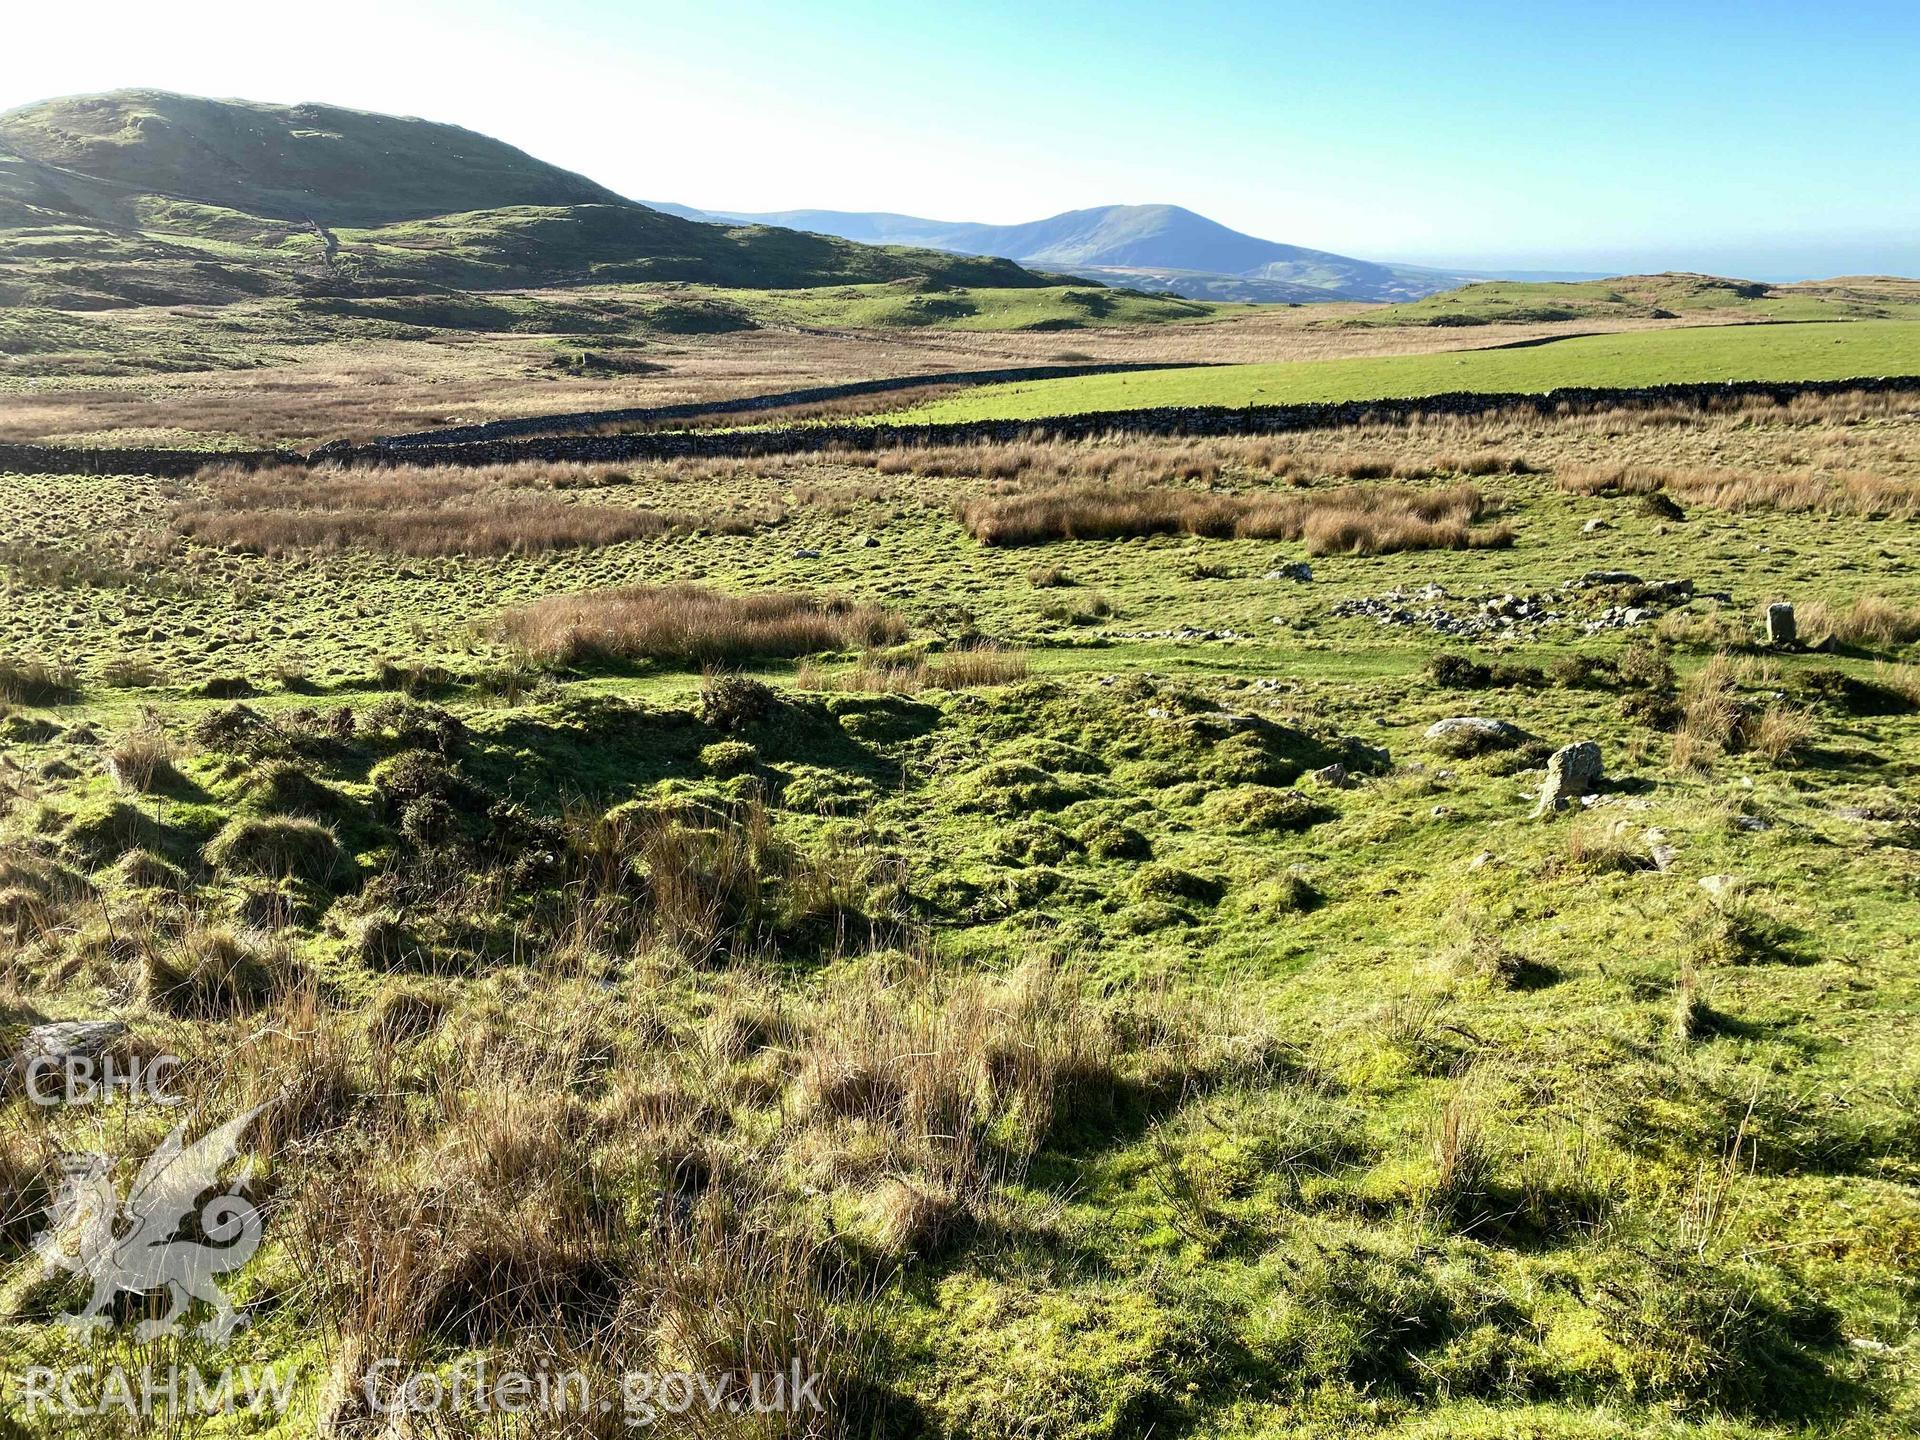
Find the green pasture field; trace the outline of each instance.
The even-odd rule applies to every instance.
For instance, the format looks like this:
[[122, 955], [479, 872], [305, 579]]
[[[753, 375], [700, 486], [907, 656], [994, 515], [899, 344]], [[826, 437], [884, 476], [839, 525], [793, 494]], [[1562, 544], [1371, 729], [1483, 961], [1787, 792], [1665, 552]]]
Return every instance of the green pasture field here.
[[1032, 418], [1100, 411], [1179, 406], [1239, 406], [1413, 397], [1452, 392], [1541, 392], [1567, 386], [1625, 387], [1740, 380], [1844, 379], [1920, 373], [1920, 324], [1908, 321], [1852, 321], [1804, 324], [1712, 326], [1573, 337], [1509, 348], [1381, 358], [1223, 366], [1197, 370], [1075, 378], [986, 387], [883, 418], [901, 423]]

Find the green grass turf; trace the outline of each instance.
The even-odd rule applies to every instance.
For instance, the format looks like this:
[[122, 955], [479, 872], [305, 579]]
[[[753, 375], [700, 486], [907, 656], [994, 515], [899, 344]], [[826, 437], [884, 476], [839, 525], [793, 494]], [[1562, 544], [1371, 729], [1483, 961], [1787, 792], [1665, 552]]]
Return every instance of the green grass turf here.
[[1538, 392], [1573, 386], [1620, 387], [1737, 380], [1839, 379], [1920, 373], [1920, 322], [1862, 321], [1785, 325], [1717, 326], [1578, 337], [1518, 348], [1379, 358], [1225, 366], [1196, 370], [1090, 377], [986, 387], [882, 418], [907, 423], [985, 419], [1024, 419], [1089, 412], [1173, 406], [1234, 406], [1410, 397], [1450, 392]]
[[[594, 474], [593, 500], [690, 508], [789, 503], [779, 523], [496, 560], [341, 553], [271, 557], [139, 540], [164, 530], [178, 487], [134, 478], [4, 476], [6, 527], [87, 564], [5, 557], [0, 656], [73, 664], [80, 694], [0, 715], [8, 919], [0, 1042], [41, 1018], [126, 1014], [143, 1042], [188, 1056], [190, 1075], [299, 1087], [299, 1137], [266, 1156], [274, 1201], [261, 1254], [225, 1283], [254, 1317], [230, 1350], [188, 1344], [187, 1358], [298, 1365], [295, 1412], [244, 1433], [310, 1436], [341, 1349], [337, 1285], [374, 1262], [348, 1245], [302, 1243], [301, 1207], [328, 1176], [394, 1206], [427, 1189], [437, 1204], [395, 1212], [434, 1254], [486, 1215], [500, 1261], [553, 1267], [544, 1221], [586, 1194], [597, 1224], [580, 1239], [632, 1294], [658, 1282], [647, 1227], [674, 1204], [673, 1159], [698, 1152], [723, 1174], [775, 1157], [760, 1216], [792, 1216], [877, 1290], [861, 1384], [893, 1403], [896, 1435], [1454, 1440], [1860, 1440], [1913, 1432], [1920, 1231], [1920, 963], [1912, 933], [1920, 714], [1837, 705], [1817, 671], [1872, 682], [1920, 650], [1767, 658], [1750, 641], [1768, 599], [1920, 598], [1914, 521], [1695, 509], [1682, 521], [1556, 488], [1553, 468], [1605, 459], [1775, 467], [1812, 452], [1908, 477], [1917, 427], [1884, 418], [1559, 433], [1529, 421], [1484, 438], [1548, 473], [1491, 477], [1517, 535], [1512, 549], [1315, 558], [1311, 584], [1269, 577], [1298, 545], [1167, 537], [993, 550], [966, 538], [949, 503], [991, 482], [886, 478], [824, 459], [787, 472]], [[830, 899], [906, 913], [955, 976], [994, 978], [1035, 959], [1124, 1016], [1129, 1085], [1076, 1076], [1035, 1154], [997, 1183], [979, 1222], [903, 1247], [876, 1223], [875, 1201], [914, 1159], [865, 1117], [820, 1121], [799, 1059], [823, 1003], [890, 1003], [865, 957], [797, 938], [765, 965], [547, 937], [545, 881], [444, 892], [409, 880], [427, 861], [374, 778], [408, 746], [372, 716], [407, 678], [383, 660], [452, 672], [421, 691], [465, 723], [451, 761], [519, 817], [773, 797], [760, 853], [872, 862]], [[463, 683], [506, 660], [484, 623], [503, 606], [580, 588], [674, 578], [730, 590], [825, 589], [899, 609], [922, 645], [976, 630], [1031, 649], [1034, 679], [964, 692], [856, 693], [854, 654], [752, 667], [784, 694], [775, 713], [724, 734], [699, 713], [693, 666], [557, 673], [505, 694]], [[1449, 688], [1427, 666], [1462, 642], [1333, 613], [1337, 601], [1439, 583], [1460, 598], [1535, 590], [1604, 564], [1731, 594], [1694, 607], [1751, 660], [1740, 702], [1806, 708], [1815, 733], [1796, 758], [1727, 753], [1690, 772], [1612, 683]], [[276, 885], [295, 916], [271, 941], [318, 983], [317, 1006], [180, 1020], [140, 996], [142, 927], [234, 925]], [[75, 1337], [51, 1318], [79, 1295], [0, 1230], [0, 1366], [69, 1365], [143, 1351]], [[273, 882], [217, 864], [221, 828], [319, 811], [346, 853], [340, 873]], [[0, 1096], [1, 1138], [132, 1156], [156, 1146], [175, 1112], [30, 1113], [17, 1089]], [[282, 756], [199, 729], [228, 704], [191, 691], [243, 675], [264, 717], [350, 706], [356, 725], [312, 733]], [[1590, 813], [1528, 819], [1548, 748], [1592, 738], [1617, 783]], [[409, 1358], [524, 1357], [552, 1340], [538, 1306], [504, 1330], [431, 1329]], [[1561, 630], [1476, 644], [1481, 660], [1619, 659], [1646, 632]], [[175, 737], [178, 779], [130, 798], [105, 773], [106, 749], [147, 722]], [[1533, 737], [1517, 750], [1462, 760], [1429, 747], [1425, 727], [1463, 712], [1507, 718]], [[1294, 773], [1347, 740], [1386, 750], [1395, 769], [1334, 790]], [[187, 894], [135, 885], [107, 817], [118, 801], [129, 833], [184, 868]], [[495, 1151], [476, 1145], [492, 1084], [537, 1077]], [[459, 1183], [535, 1146], [570, 1183]], [[43, 934], [30, 891], [42, 862], [84, 879]], [[390, 906], [429, 955], [404, 963], [362, 942]], [[1240, 1058], [1184, 1084], [1186, 1026]], [[363, 1057], [374, 1015], [424, 1012], [424, 1029]], [[620, 1359], [642, 1369], [671, 1354], [655, 1328], [620, 1335]], [[1244, 823], [1290, 797], [1321, 807], [1302, 829]], [[1446, 1115], [1470, 1125], [1464, 1176], [1441, 1172]], [[765, 1043], [720, 1044], [745, 1006], [763, 1006]], [[752, 747], [747, 774], [712, 774], [724, 745]], [[496, 860], [442, 849], [435, 864], [492, 873]], [[1672, 1021], [1686, 973], [1698, 1001], [1683, 1034]], [[1697, 882], [1737, 875], [1740, 896], [1715, 902]], [[442, 1281], [428, 1273], [395, 1304], [426, 1304]], [[1656, 827], [1676, 851], [1668, 871], [1648, 863]], [[1670, 651], [1683, 675], [1707, 663], [1691, 642]], [[412, 1116], [404, 1144], [367, 1116]], [[148, 668], [148, 687], [113, 677], [115, 660]], [[1436, 442], [1375, 440], [1395, 460]], [[645, 1126], [686, 1115], [692, 1137]]]

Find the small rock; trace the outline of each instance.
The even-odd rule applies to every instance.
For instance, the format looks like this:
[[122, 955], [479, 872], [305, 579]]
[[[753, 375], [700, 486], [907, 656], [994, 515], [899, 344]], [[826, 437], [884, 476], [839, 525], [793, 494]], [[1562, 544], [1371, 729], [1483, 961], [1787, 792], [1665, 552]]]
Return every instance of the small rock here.
[[869, 534], [862, 534], [853, 542], [855, 547], [866, 549], [879, 548], [880, 543], [877, 538]]
[[128, 1031], [127, 1024], [116, 1020], [51, 1022], [33, 1027], [27, 1033], [21, 1056], [23, 1063], [39, 1058], [57, 1061], [96, 1057]]
[[1305, 562], [1294, 562], [1268, 572], [1264, 578], [1268, 580], [1289, 580], [1304, 583], [1313, 581], [1313, 573], [1311, 565]]
[[1466, 868], [1470, 871], [1476, 871], [1499, 862], [1499, 857], [1492, 851], [1481, 851], [1470, 859]]
[[1699, 886], [1710, 895], [1718, 897], [1737, 888], [1740, 883], [1738, 876], [1722, 873], [1701, 877], [1698, 882]]
[[794, 550], [792, 558], [800, 560], [811, 560], [821, 558], [821, 551], [807, 547]]
[[1771, 823], [1759, 817], [1753, 816], [1738, 816], [1732, 822], [1735, 829], [1751, 833], [1760, 833], [1772, 829]]
[[1595, 516], [1589, 519], [1582, 525], [1582, 534], [1591, 534], [1611, 528], [1611, 523], [1604, 518]]
[[1650, 847], [1649, 854], [1656, 868], [1662, 872], [1670, 872], [1678, 860], [1678, 850], [1670, 844], [1656, 844]]
[[1444, 805], [1435, 805], [1430, 812], [1431, 818], [1442, 819], [1450, 817], [1454, 812], [1452, 808]]
[[1349, 783], [1349, 771], [1343, 763], [1336, 762], [1310, 772], [1308, 777], [1318, 783], [1331, 788], [1346, 788]]

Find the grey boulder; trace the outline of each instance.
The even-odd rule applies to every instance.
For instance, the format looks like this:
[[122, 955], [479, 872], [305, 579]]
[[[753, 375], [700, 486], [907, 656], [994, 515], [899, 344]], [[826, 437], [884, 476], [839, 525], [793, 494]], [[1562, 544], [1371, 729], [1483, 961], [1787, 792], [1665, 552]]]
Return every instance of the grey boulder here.
[[1508, 722], [1483, 716], [1458, 716], [1444, 718], [1433, 723], [1425, 732], [1425, 739], [1436, 748], [1450, 754], [1467, 755], [1514, 747], [1527, 739], [1526, 732]]
[[1535, 812], [1536, 815], [1557, 812], [1579, 797], [1592, 793], [1603, 779], [1604, 771], [1601, 751], [1595, 742], [1579, 741], [1561, 748], [1548, 757], [1546, 776]]

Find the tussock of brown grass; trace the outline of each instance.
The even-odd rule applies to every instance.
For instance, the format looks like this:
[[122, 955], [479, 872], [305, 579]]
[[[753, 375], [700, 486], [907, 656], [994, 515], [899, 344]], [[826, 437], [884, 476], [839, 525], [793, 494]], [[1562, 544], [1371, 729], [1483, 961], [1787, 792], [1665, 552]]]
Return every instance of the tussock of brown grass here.
[[0, 656], [0, 701], [25, 705], [55, 705], [74, 698], [78, 689], [74, 671], [69, 666], [36, 660], [20, 660]]
[[734, 596], [696, 585], [638, 586], [554, 596], [504, 613], [496, 628], [508, 642], [543, 663], [644, 659], [710, 664], [766, 657], [788, 657], [841, 648], [894, 643], [905, 633], [905, 622], [890, 610], [834, 598], [785, 591]]
[[1817, 599], [1796, 608], [1796, 616], [1802, 637], [1815, 642], [1828, 636], [1838, 644], [1866, 649], [1885, 649], [1908, 644], [1920, 638], [1920, 606], [1905, 605], [1881, 595], [1866, 595], [1841, 605]]
[[1528, 461], [1503, 452], [1450, 450], [1419, 457], [1397, 457], [1372, 448], [1315, 453], [1325, 442], [1317, 437], [1303, 441], [1276, 437], [1155, 437], [1118, 433], [1084, 440], [1035, 437], [1012, 442], [896, 448], [864, 454], [849, 451], [835, 456], [847, 464], [869, 464], [881, 474], [1062, 484], [1096, 482], [1115, 487], [1140, 487], [1179, 482], [1214, 484], [1224, 476], [1238, 475], [1303, 482], [1316, 477], [1357, 481], [1410, 480], [1533, 472]]
[[1724, 655], [1716, 655], [1688, 678], [1682, 692], [1684, 715], [1673, 741], [1673, 763], [1679, 769], [1705, 769], [1715, 756], [1736, 746], [1744, 720], [1744, 711], [1738, 697], [1736, 671], [1732, 661]]
[[1777, 703], [1767, 707], [1750, 727], [1747, 737], [1748, 748], [1769, 761], [1778, 764], [1790, 760], [1813, 739], [1817, 730], [1812, 717], [1806, 710]]
[[587, 466], [525, 462], [451, 470], [404, 466], [365, 470], [284, 468], [251, 472], [216, 467], [204, 473], [207, 494], [174, 514], [174, 530], [209, 544], [263, 554], [359, 548], [416, 556], [497, 555], [608, 545], [700, 528], [740, 534], [778, 518], [778, 511], [707, 514], [563, 498], [557, 491], [608, 488], [625, 482], [625, 474]]
[[1031, 669], [1027, 651], [985, 645], [949, 652], [931, 660], [922, 655], [873, 653], [863, 656], [859, 664], [850, 671], [835, 674], [812, 664], [803, 664], [796, 673], [796, 683], [800, 689], [915, 694], [928, 688], [954, 690], [1010, 684], [1027, 678]]
[[931, 682], [936, 688], [953, 689], [1009, 684], [1026, 679], [1029, 673], [1029, 658], [1026, 651], [992, 646], [951, 651], [943, 655], [928, 668]]
[[1809, 711], [1776, 701], [1757, 709], [1740, 699], [1740, 682], [1743, 677], [1768, 685], [1772, 678], [1765, 670], [1744, 669], [1725, 654], [1717, 654], [1688, 678], [1682, 690], [1683, 718], [1673, 737], [1672, 761], [1676, 769], [1704, 771], [1722, 754], [1753, 753], [1775, 764], [1786, 763], [1807, 746], [1816, 735], [1816, 725]]
[[1631, 463], [1568, 467], [1556, 476], [1559, 488], [1579, 495], [1641, 495], [1664, 492], [1684, 501], [1724, 511], [1765, 510], [1911, 518], [1920, 512], [1920, 485], [1867, 473], [1826, 474], [1802, 470], [1763, 472], [1702, 466], [1668, 467]]
[[104, 762], [110, 776], [120, 788], [138, 793], [153, 790], [176, 778], [177, 747], [156, 717], [149, 715], [122, 735], [109, 749]]
[[1107, 539], [1141, 535], [1185, 533], [1204, 537], [1304, 540], [1311, 554], [1374, 554], [1417, 549], [1497, 546], [1511, 542], [1511, 531], [1504, 525], [1475, 529], [1472, 524], [1492, 507], [1476, 485], [1459, 484], [1429, 490], [1391, 485], [1361, 485], [1279, 494], [1222, 493], [1166, 488], [1132, 491], [1089, 486], [964, 501], [957, 508], [958, 517], [975, 539], [987, 545], [1024, 545], [1060, 539]]

